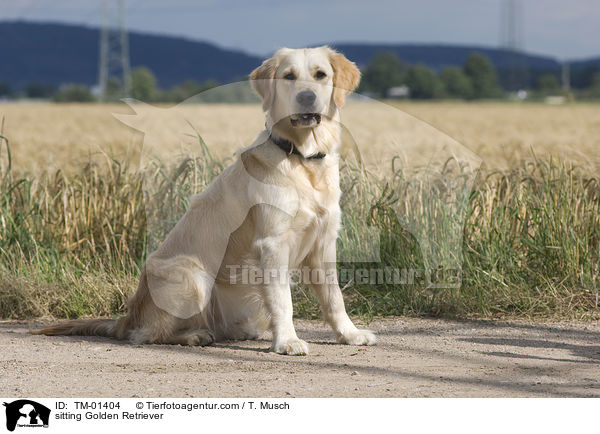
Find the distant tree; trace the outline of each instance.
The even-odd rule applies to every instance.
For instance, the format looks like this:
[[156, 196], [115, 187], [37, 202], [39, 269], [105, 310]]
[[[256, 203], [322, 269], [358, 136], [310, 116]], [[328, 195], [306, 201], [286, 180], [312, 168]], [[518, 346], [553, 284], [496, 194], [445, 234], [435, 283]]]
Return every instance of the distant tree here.
[[202, 83], [201, 88], [202, 86], [202, 91], [208, 90], [216, 87], [220, 86], [220, 85], [218, 81], [209, 79]]
[[554, 93], [560, 90], [560, 84], [558, 78], [553, 74], [545, 74], [538, 77], [536, 85], [536, 89], [540, 92], [544, 94], [549, 94]]
[[35, 82], [33, 83], [29, 83], [25, 88], [25, 94], [27, 98], [42, 99], [50, 98], [54, 94], [56, 90], [55, 86], [48, 84]]
[[440, 79], [444, 87], [447, 96], [454, 98], [471, 99], [473, 91], [472, 84], [469, 77], [458, 67], [445, 67], [440, 74]]
[[473, 52], [468, 57], [463, 67], [464, 74], [471, 80], [473, 90], [472, 97], [477, 99], [486, 98], [493, 98], [500, 95], [500, 91], [497, 82], [497, 72], [493, 65], [487, 56], [477, 52]]
[[2, 81], [0, 81], [0, 97], [6, 97], [11, 96], [12, 92], [11, 91], [11, 87], [9, 83]]
[[137, 67], [131, 71], [131, 97], [143, 101], [152, 101], [155, 96], [157, 89], [157, 81], [155, 76], [149, 68], [145, 67]]
[[589, 86], [587, 94], [588, 93], [590, 97], [595, 98], [600, 98], [600, 71], [594, 74], [592, 78], [590, 88]]
[[203, 83], [199, 83], [193, 80], [188, 80], [167, 90], [160, 91], [157, 99], [162, 102], [181, 102], [198, 95], [201, 100], [202, 98], [202, 93], [209, 89], [219, 86], [219, 83], [213, 80], [208, 80]]
[[52, 99], [56, 102], [91, 102], [95, 100], [95, 99], [90, 90], [86, 86], [75, 84], [70, 84], [65, 86], [53, 95]]
[[410, 94], [411, 98], [420, 99], [424, 99], [439, 98], [443, 96], [443, 87], [441, 81], [432, 69], [420, 64], [409, 67], [406, 79], [406, 83], [410, 90]]
[[408, 66], [398, 58], [396, 54], [392, 52], [381, 52], [376, 54], [366, 69], [364, 69], [360, 86], [359, 91], [367, 92], [371, 92], [379, 96], [385, 96], [389, 88], [405, 84], [406, 75], [408, 70]]
[[595, 75], [600, 72], [600, 65], [591, 63], [588, 64], [583, 66], [577, 66], [572, 65], [570, 71], [570, 84], [572, 88], [581, 89], [588, 89], [592, 86]]
[[182, 101], [194, 96], [201, 92], [204, 89], [202, 85], [197, 82], [193, 80], [188, 80], [172, 88], [171, 91], [173, 100], [178, 101]]
[[117, 101], [124, 97], [121, 81], [115, 77], [109, 77], [106, 84], [105, 99], [106, 102]]
[[257, 97], [250, 87], [245, 86], [234, 85], [236, 84], [215, 87], [216, 82], [209, 81], [204, 83], [204, 90], [211, 90], [209, 91], [200, 93], [198, 96], [199, 101], [210, 103], [240, 103], [257, 102]]

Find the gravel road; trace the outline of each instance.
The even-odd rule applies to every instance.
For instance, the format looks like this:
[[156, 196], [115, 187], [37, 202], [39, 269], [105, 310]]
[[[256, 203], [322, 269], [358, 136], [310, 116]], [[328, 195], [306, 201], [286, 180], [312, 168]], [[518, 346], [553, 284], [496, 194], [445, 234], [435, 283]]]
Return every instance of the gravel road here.
[[337, 345], [326, 325], [317, 321], [296, 320], [298, 335], [309, 342], [311, 355], [303, 357], [281, 356], [267, 351], [270, 344], [267, 335], [257, 341], [227, 342], [204, 348], [160, 345], [137, 346], [104, 338], [32, 336], [24, 323], [0, 322], [0, 396], [39, 397], [363, 397], [600, 397], [600, 326], [596, 323], [539, 323], [388, 318], [374, 321], [366, 326], [378, 332], [379, 344], [370, 348]]

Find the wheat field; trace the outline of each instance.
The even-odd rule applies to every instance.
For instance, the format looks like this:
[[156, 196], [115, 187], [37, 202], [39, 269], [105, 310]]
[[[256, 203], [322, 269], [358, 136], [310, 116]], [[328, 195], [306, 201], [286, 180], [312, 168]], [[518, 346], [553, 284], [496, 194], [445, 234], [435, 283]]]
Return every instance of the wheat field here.
[[[338, 245], [338, 256], [352, 269], [373, 265], [374, 257], [365, 258], [364, 253], [380, 253], [377, 264], [396, 270], [423, 270], [428, 279], [397, 283], [360, 284], [349, 279], [343, 286], [350, 313], [369, 317], [401, 314], [464, 317], [548, 317], [594, 319], [600, 317], [600, 106], [578, 104], [554, 106], [535, 104], [437, 102], [433, 103], [357, 101], [349, 102], [341, 118], [345, 129], [342, 153], [343, 228]], [[168, 107], [86, 104], [50, 104], [0, 103], [0, 117], [3, 121], [0, 140], [0, 318], [108, 316], [122, 313], [127, 298], [135, 290], [137, 276], [155, 237], [159, 241], [186, 208], [189, 195], [204, 189], [241, 147], [249, 145], [264, 125], [264, 118], [259, 105], [190, 104]], [[296, 315], [308, 317], [318, 315], [318, 307], [306, 287], [295, 288]], [[460, 270], [460, 285], [437, 290], [431, 275], [438, 269]], [[349, 261], [357, 256], [363, 263]]]
[[[365, 103], [350, 103], [343, 111], [343, 124], [351, 129], [365, 159], [371, 152], [380, 155], [408, 153], [408, 158], [419, 155], [425, 142], [447, 137], [453, 138], [479, 156], [488, 168], [509, 169], [533, 154], [546, 158], [553, 156], [598, 169], [600, 165], [600, 107], [596, 105], [572, 105], [554, 106], [531, 104], [441, 102], [437, 103], [392, 103], [393, 111], [383, 104]], [[95, 158], [111, 157], [136, 161], [144, 144], [144, 136], [115, 118], [113, 114], [132, 114], [132, 110], [125, 104], [104, 105], [96, 104], [0, 104], [0, 117], [5, 119], [4, 135], [10, 139], [14, 169], [21, 171], [69, 170]], [[214, 105], [184, 105], [146, 110], [149, 114], [142, 128], [152, 125], [154, 138], [169, 152], [185, 152], [185, 134], [192, 132], [187, 120], [199, 131], [216, 158], [229, 158], [239, 148], [250, 144], [264, 125], [264, 118], [259, 105]], [[385, 135], [392, 128], [399, 134], [403, 140], [393, 149], [386, 148]], [[433, 133], [429, 126], [439, 132]]]

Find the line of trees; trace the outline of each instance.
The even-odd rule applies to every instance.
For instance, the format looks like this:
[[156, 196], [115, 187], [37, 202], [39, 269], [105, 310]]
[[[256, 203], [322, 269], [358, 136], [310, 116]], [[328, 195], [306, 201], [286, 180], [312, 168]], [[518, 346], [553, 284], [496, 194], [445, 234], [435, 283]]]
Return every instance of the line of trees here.
[[497, 72], [490, 60], [485, 55], [478, 53], [471, 53], [461, 67], [450, 66], [442, 69], [438, 75], [433, 69], [421, 64], [409, 65], [401, 60], [392, 52], [382, 52], [375, 55], [372, 61], [364, 71], [359, 91], [379, 97], [389, 97], [391, 89], [406, 86], [409, 98], [420, 99], [445, 98], [477, 99], [502, 97], [502, 92], [498, 84]]
[[[501, 98], [506, 95], [499, 83], [498, 72], [490, 60], [482, 53], [472, 52], [461, 66], [448, 66], [437, 72], [422, 64], [410, 65], [399, 59], [394, 52], [381, 52], [376, 54], [368, 66], [362, 70], [363, 75], [358, 92], [380, 98], [397, 97], [405, 97], [413, 99], [439, 99], [446, 98], [472, 100]], [[169, 89], [161, 89], [154, 74], [146, 66], [133, 69], [131, 76], [131, 97], [146, 102], [171, 103], [180, 102], [205, 91], [219, 86], [218, 82], [210, 80], [200, 84], [191, 79]], [[17, 93], [13, 92], [8, 83], [0, 81], [0, 99], [11, 98], [49, 99], [58, 102], [90, 102], [98, 100], [88, 86], [77, 84], [70, 84], [57, 88], [51, 85], [40, 83], [30, 83]], [[535, 77], [535, 87], [529, 92], [529, 97], [540, 98], [564, 94], [557, 73], [546, 72]], [[244, 93], [239, 86], [225, 86], [203, 96], [207, 102], [255, 102], [255, 96], [250, 92]], [[588, 88], [575, 90], [578, 99], [600, 99], [600, 70], [588, 74]], [[118, 101], [122, 96], [120, 82], [109, 80], [107, 92], [107, 101]]]
[[188, 80], [169, 89], [159, 89], [157, 80], [151, 70], [145, 67], [139, 67], [132, 70], [131, 77], [131, 97], [146, 102], [162, 102], [166, 103], [173, 102], [180, 102], [205, 91], [219, 86], [219, 82], [212, 80], [208, 80], [203, 83], [199, 83], [193, 80]]
[[[449, 66], [442, 69], [437, 74], [433, 69], [421, 64], [409, 65], [400, 59], [392, 52], [381, 52], [376, 54], [370, 64], [364, 69], [359, 92], [372, 95], [381, 98], [402, 96], [414, 99], [435, 99], [448, 98], [469, 100], [502, 98], [507, 94], [501, 87], [499, 81], [499, 73], [487, 56], [481, 53], [475, 52], [471, 53], [460, 67], [454, 66]], [[538, 98], [563, 94], [558, 73], [543, 73], [538, 75], [533, 89], [529, 89], [529, 97]], [[576, 90], [577, 97], [584, 99], [595, 99], [600, 98], [600, 69], [591, 78], [589, 87]]]
[[[163, 89], [159, 88], [157, 80], [151, 70], [145, 67], [133, 68], [131, 75], [131, 97], [146, 102], [174, 103], [183, 101], [206, 90], [218, 87], [219, 83], [211, 79], [201, 84], [191, 79], [169, 89]], [[50, 100], [56, 102], [92, 102], [97, 101], [97, 95], [87, 86], [80, 84], [67, 84], [58, 88], [52, 85], [43, 83], [30, 83], [18, 92], [13, 92], [8, 83], [0, 81], [0, 98], [21, 98]], [[123, 97], [121, 83], [116, 79], [110, 79], [107, 85], [107, 101], [117, 101]], [[229, 100], [233, 101], [248, 100], [249, 96], [231, 95], [226, 95], [227, 90], [223, 90], [219, 96], [225, 101]]]

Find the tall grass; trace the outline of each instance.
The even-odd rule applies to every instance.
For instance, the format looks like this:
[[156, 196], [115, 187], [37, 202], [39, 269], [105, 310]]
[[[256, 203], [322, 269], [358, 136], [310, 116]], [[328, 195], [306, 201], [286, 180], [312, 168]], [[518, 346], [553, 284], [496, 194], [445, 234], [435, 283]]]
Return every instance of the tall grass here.
[[[342, 282], [350, 313], [367, 316], [401, 314], [496, 317], [501, 316], [549, 316], [598, 318], [600, 277], [600, 177], [562, 161], [532, 157], [510, 171], [479, 173], [474, 185], [448, 201], [433, 201], [452, 192], [447, 180], [460, 178], [460, 167], [450, 162], [436, 178], [425, 183], [415, 175], [396, 170], [392, 181], [385, 183], [362, 169], [347, 164], [342, 171], [344, 226], [339, 246], [340, 256], [346, 259], [373, 248], [373, 236], [379, 236], [381, 263], [343, 262], [338, 266], [350, 269], [384, 267], [400, 270], [428, 270], [460, 264], [459, 286], [438, 288], [430, 277], [400, 284], [357, 284], [352, 281]], [[201, 190], [222, 170], [222, 164], [207, 153], [200, 160], [188, 159], [170, 167], [158, 161], [143, 172], [127, 163], [108, 158], [103, 162], [90, 163], [67, 175], [60, 171], [38, 175], [16, 174], [11, 165], [9, 140], [0, 135], [0, 318], [105, 316], [122, 313], [127, 297], [133, 293], [145, 252], [161, 239], [185, 210], [189, 195]], [[319, 311], [314, 300], [303, 287], [295, 289], [298, 315], [311, 317]], [[156, 239], [147, 236], [149, 226]], [[449, 212], [446, 203], [455, 206]]]
[[[408, 313], [462, 316], [515, 316], [598, 317], [600, 278], [600, 179], [566, 162], [553, 160], [543, 161], [534, 156], [508, 172], [480, 173], [466, 202], [465, 214], [451, 213], [434, 219], [439, 228], [431, 227], [426, 215], [417, 213], [421, 227], [430, 232], [429, 240], [449, 240], [438, 234], [451, 232], [454, 225], [461, 223], [465, 225], [460, 239], [461, 283], [457, 288], [438, 287], [417, 282], [400, 286], [383, 285], [379, 287], [365, 286], [355, 289], [357, 313], [364, 311], [366, 302], [373, 314], [397, 314]], [[411, 179], [399, 179], [393, 191], [384, 188], [372, 207], [374, 223], [381, 231], [382, 260], [385, 265], [402, 269], [426, 270], [429, 265], [422, 244], [397, 214], [400, 208], [408, 216], [415, 213], [411, 207], [416, 202], [427, 202], [423, 190], [416, 191], [405, 186]], [[452, 252], [457, 251], [437, 242], [433, 249]]]

